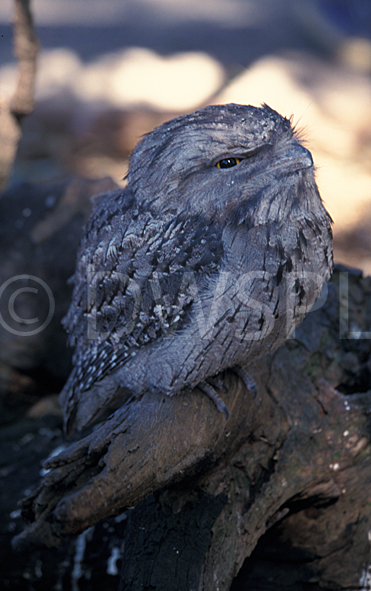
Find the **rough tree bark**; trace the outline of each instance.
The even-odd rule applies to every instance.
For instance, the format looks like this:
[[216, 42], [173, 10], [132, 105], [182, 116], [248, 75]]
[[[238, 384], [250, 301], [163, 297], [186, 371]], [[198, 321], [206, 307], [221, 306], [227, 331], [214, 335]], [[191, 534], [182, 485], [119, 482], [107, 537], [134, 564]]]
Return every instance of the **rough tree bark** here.
[[[370, 445], [371, 371], [369, 329], [371, 316], [371, 278], [362, 278], [361, 273], [339, 267], [330, 286], [327, 298], [318, 310], [312, 312], [280, 350], [249, 368], [256, 382], [258, 394], [254, 399], [233, 371], [222, 375], [227, 388], [222, 394], [231, 414], [228, 420], [197, 390], [173, 397], [147, 395], [116, 412], [92, 433], [46, 462], [45, 468], [49, 470], [40, 486], [23, 501], [23, 515], [32, 522], [14, 541], [15, 549], [29, 551], [36, 546], [56, 546], [68, 536], [81, 533], [99, 522], [135, 506], [127, 515], [122, 558], [120, 590], [228, 590], [245, 561], [258, 545], [258, 559], [244, 567], [244, 587], [235, 580], [231, 589], [304, 589], [304, 585], [330, 589], [369, 589], [371, 509], [369, 486], [371, 479]], [[283, 564], [293, 561], [301, 565], [297, 575], [299, 582], [288, 584], [289, 568], [276, 572], [274, 553]], [[264, 535], [268, 529], [271, 547], [264, 556]], [[271, 564], [274, 581], [269, 582], [264, 562]], [[78, 539], [86, 544], [89, 537], [83, 533]]]
[[21, 136], [21, 119], [32, 112], [34, 105], [34, 96], [36, 72], [36, 60], [38, 52], [38, 41], [33, 26], [30, 8], [30, 0], [14, 0], [14, 15], [13, 19], [14, 37], [14, 51], [18, 61], [18, 82], [14, 94], [10, 100], [0, 99], [0, 190], [5, 189], [15, 158], [17, 149]]

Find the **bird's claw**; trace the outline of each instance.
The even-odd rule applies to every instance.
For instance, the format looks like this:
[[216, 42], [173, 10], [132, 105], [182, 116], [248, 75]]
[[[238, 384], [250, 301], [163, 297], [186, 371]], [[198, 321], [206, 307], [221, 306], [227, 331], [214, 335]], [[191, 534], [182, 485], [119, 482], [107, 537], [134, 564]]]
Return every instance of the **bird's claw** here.
[[205, 381], [203, 381], [198, 384], [198, 388], [203, 392], [213, 401], [217, 408], [219, 412], [224, 412], [227, 421], [229, 417], [229, 411], [221, 397], [217, 393], [214, 387]]
[[257, 394], [257, 390], [256, 385], [254, 381], [251, 377], [246, 371], [245, 369], [239, 366], [235, 366], [231, 368], [234, 373], [239, 377], [241, 378], [245, 385], [248, 390], [253, 393], [253, 398], [255, 398]]

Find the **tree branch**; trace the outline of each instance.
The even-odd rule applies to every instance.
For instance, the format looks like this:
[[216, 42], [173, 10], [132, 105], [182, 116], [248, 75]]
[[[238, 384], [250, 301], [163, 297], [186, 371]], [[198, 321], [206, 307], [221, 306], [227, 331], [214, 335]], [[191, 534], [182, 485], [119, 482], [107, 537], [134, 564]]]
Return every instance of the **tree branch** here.
[[36, 70], [36, 62], [38, 50], [38, 41], [33, 26], [29, 0], [15, 0], [15, 6], [13, 23], [14, 33], [14, 49], [18, 62], [18, 80], [17, 87], [13, 96], [9, 101], [2, 99], [0, 103], [0, 142], [2, 147], [0, 159], [0, 191], [6, 186], [15, 158], [17, 149], [21, 136], [21, 130], [20, 121], [22, 117], [31, 113], [34, 107], [34, 97]]

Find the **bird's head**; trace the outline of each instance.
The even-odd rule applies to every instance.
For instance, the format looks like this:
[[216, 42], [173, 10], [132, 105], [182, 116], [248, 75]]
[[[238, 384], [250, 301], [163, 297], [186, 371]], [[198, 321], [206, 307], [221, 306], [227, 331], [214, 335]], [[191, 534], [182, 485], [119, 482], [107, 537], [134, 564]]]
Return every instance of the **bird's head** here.
[[258, 217], [260, 212], [266, 222], [267, 207], [273, 216], [285, 215], [282, 210], [273, 211], [271, 202], [273, 198], [272, 191], [277, 194], [280, 181], [284, 178], [290, 194], [290, 176], [296, 183], [307, 181], [314, 187], [313, 162], [309, 151], [300, 144], [290, 121], [266, 105], [259, 107], [229, 104], [206, 107], [194, 113], [176, 118], [160, 126], [143, 138], [133, 152], [128, 175], [129, 184], [135, 193], [138, 201], [147, 207], [161, 211], [171, 210], [203, 215], [207, 218], [224, 217], [242, 209], [253, 209]]

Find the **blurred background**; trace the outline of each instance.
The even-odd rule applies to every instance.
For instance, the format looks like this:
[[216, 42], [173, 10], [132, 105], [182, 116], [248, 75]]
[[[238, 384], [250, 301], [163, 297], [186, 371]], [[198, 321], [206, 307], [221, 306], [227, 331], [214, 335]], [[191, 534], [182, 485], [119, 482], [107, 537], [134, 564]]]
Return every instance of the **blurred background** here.
[[[170, 117], [213, 103], [235, 102], [258, 105], [265, 102], [282, 114], [292, 116], [314, 157], [321, 194], [335, 222], [336, 259], [371, 272], [371, 1], [365, 0], [183, 0], [31, 0], [36, 32], [41, 45], [36, 82], [36, 109], [24, 120], [23, 132], [10, 185], [26, 180], [35, 182], [50, 181], [76, 175], [92, 179], [109, 176], [120, 185], [126, 172], [128, 155], [143, 134]], [[2, 0], [0, 6], [0, 101], [12, 95], [18, 72], [12, 50], [12, 0]]]

